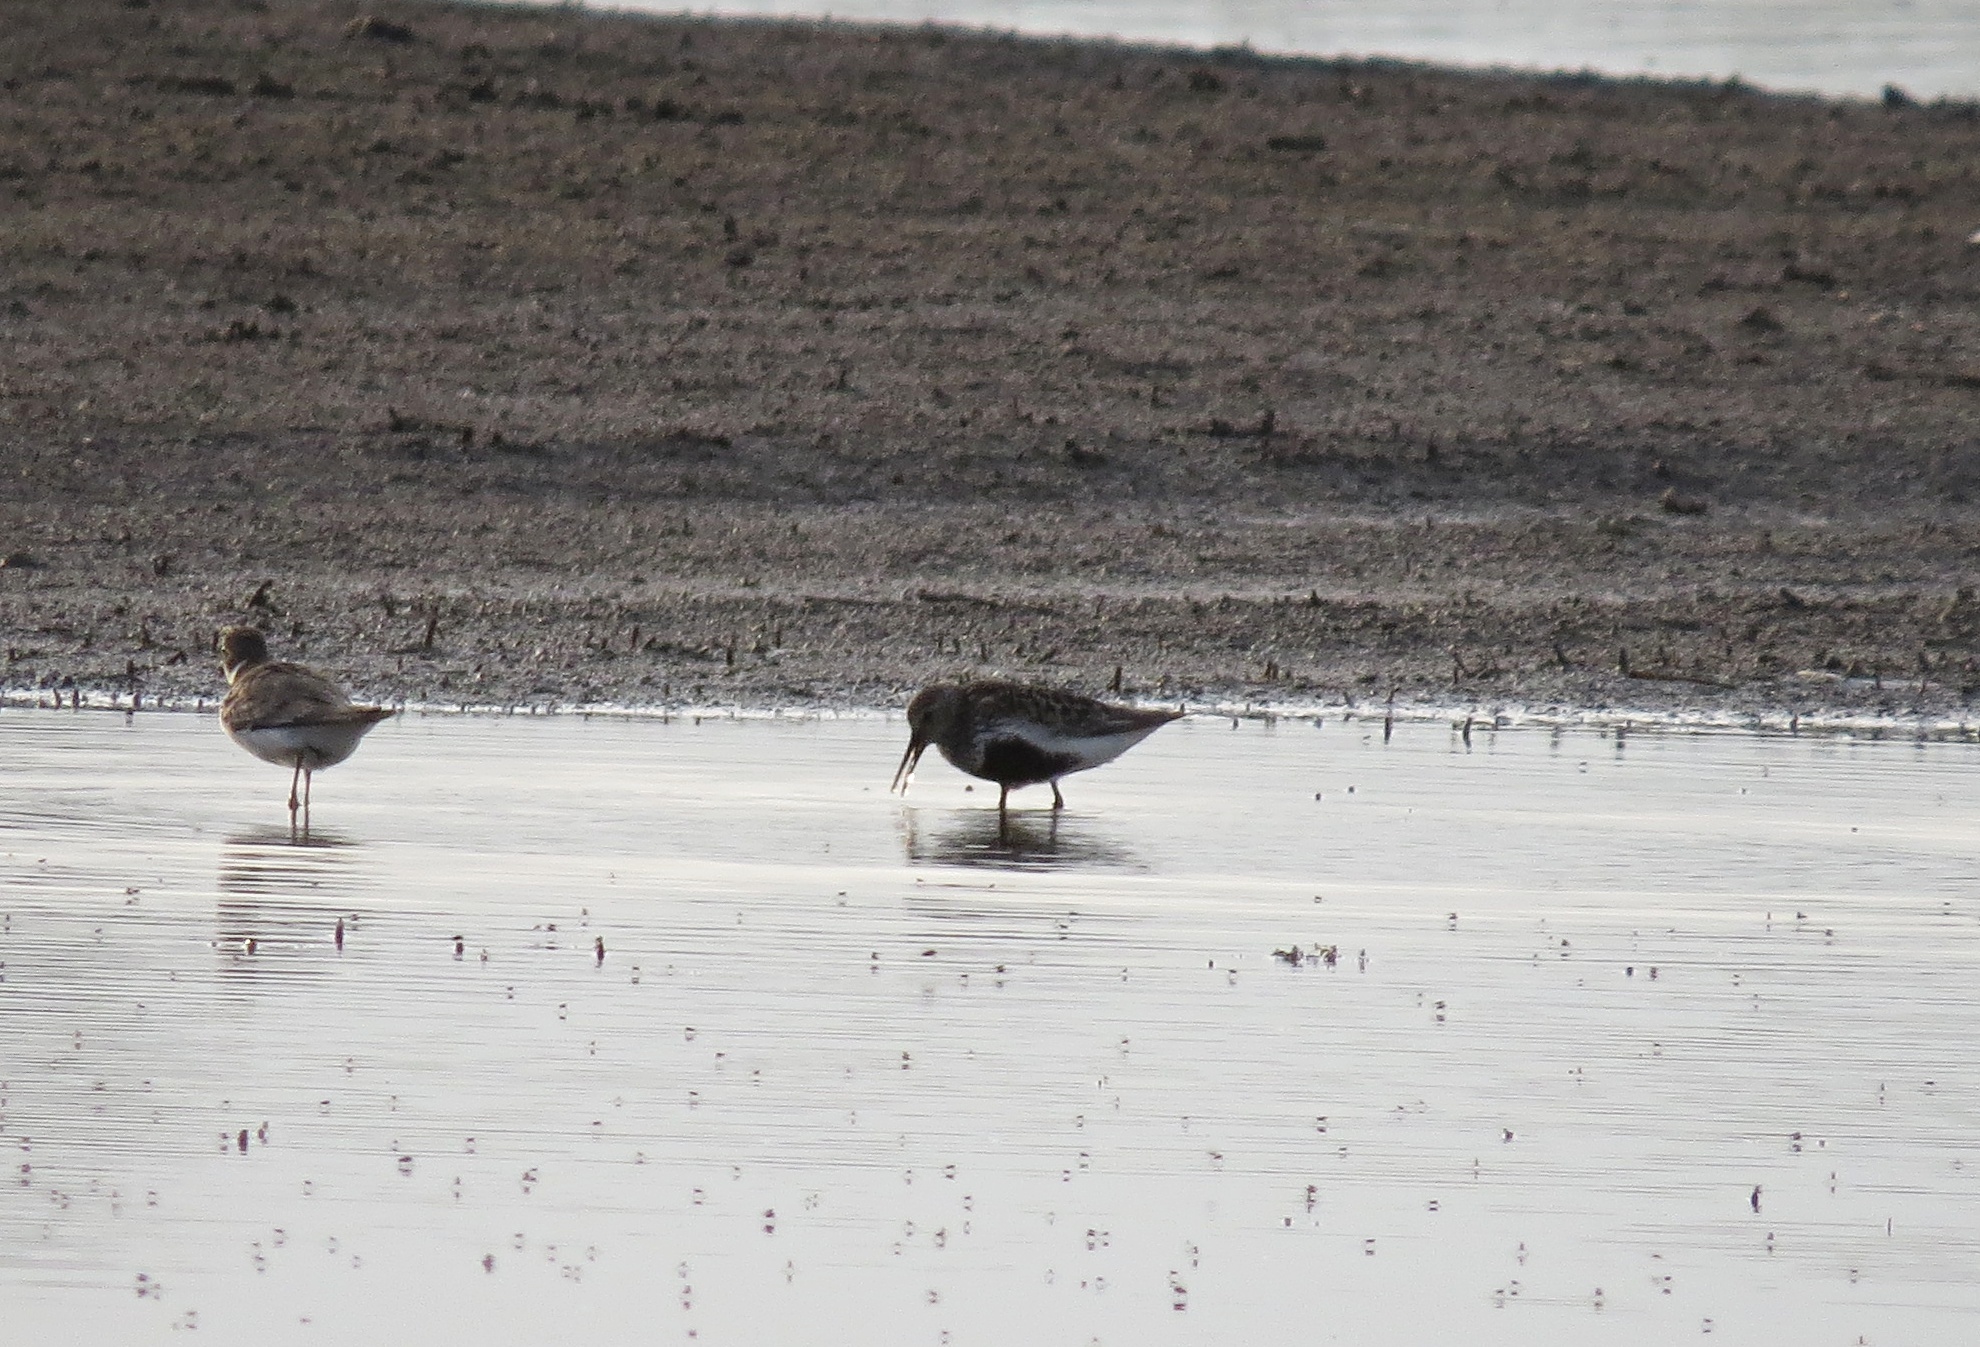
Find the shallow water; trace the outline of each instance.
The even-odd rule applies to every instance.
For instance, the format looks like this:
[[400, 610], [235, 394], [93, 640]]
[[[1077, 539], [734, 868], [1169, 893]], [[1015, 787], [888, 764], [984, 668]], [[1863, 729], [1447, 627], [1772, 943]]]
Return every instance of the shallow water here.
[[[1980, 8], [1966, 0], [1392, 0], [1380, 5], [1342, 0], [1019, 0], [719, 0], [714, 13], [776, 17], [801, 16], [894, 22], [937, 21], [1039, 34], [1099, 37], [1203, 47], [1248, 44], [1263, 52], [1335, 56], [1385, 56], [1463, 65], [1746, 80], [1763, 87], [1873, 96], [1891, 82], [1920, 97], [1980, 95]], [[673, 0], [617, 0], [615, 8], [679, 11]]]
[[[193, 1324], [205, 1342], [1207, 1343], [1645, 1343], [1713, 1333], [1738, 1344], [1963, 1341], [1980, 1326], [1980, 1086], [1974, 745], [1521, 729], [1462, 741], [1443, 726], [1190, 720], [1069, 786], [1061, 821], [1029, 807], [1000, 838], [991, 803], [931, 755], [904, 806], [884, 791], [905, 734], [883, 722], [401, 718], [317, 783], [312, 844], [289, 845], [282, 775], [234, 750], [208, 716], [0, 711], [0, 1095], [0, 1309], [11, 1341], [146, 1343]], [[1339, 958], [1288, 965], [1273, 950], [1320, 944]]]

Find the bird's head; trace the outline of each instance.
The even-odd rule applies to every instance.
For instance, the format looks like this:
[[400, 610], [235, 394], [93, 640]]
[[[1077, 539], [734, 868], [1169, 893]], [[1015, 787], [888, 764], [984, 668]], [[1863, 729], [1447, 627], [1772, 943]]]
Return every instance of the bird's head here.
[[218, 639], [221, 666], [230, 685], [245, 670], [269, 660], [269, 652], [263, 634], [255, 628], [243, 626], [231, 626], [220, 631]]
[[910, 732], [910, 742], [897, 769], [890, 791], [898, 789], [904, 793], [921, 756], [932, 741], [938, 740], [954, 726], [963, 709], [964, 699], [962, 687], [949, 684], [936, 684], [922, 690], [910, 702], [906, 711]]

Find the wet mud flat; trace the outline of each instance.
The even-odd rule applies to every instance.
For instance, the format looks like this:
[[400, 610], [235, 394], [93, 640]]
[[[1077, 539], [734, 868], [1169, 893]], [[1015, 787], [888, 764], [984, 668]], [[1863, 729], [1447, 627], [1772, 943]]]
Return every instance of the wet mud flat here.
[[[342, 530], [331, 507], [238, 520], [241, 531], [212, 536], [204, 510], [174, 521], [135, 511], [113, 536], [70, 531], [31, 568], [0, 570], [0, 620], [8, 624], [0, 696], [17, 704], [193, 705], [225, 690], [211, 646], [219, 625], [245, 621], [269, 631], [276, 655], [317, 664], [366, 700], [443, 707], [896, 708], [926, 682], [961, 676], [1005, 676], [1150, 702], [1436, 714], [1708, 720], [1724, 724], [1911, 723], [1953, 731], [1973, 720], [1980, 617], [1954, 524], [1781, 519], [1752, 533], [1648, 516], [1590, 521], [1539, 515], [1392, 518], [1287, 512], [1239, 518], [1210, 508], [1043, 507], [1016, 512], [959, 506], [527, 505], [476, 499], [412, 500], [383, 532]], [[23, 523], [21, 534], [45, 537], [76, 522], [64, 512]]]
[[86, 2], [21, 10], [0, 64], [0, 185], [13, 226], [0, 241], [1, 680], [11, 692], [197, 698], [213, 688], [200, 656], [214, 626], [251, 617], [384, 698], [440, 703], [877, 705], [936, 675], [971, 669], [1216, 701], [1343, 697], [1957, 718], [1975, 687], [1974, 524], [1980, 116], [1972, 105], [1783, 98], [1735, 84], [1610, 81], [1028, 40], [973, 33], [588, 15], [563, 9]]
[[311, 844], [290, 844], [279, 773], [244, 758], [204, 716], [3, 712], [0, 728], [0, 1003], [11, 1027], [0, 1122], [10, 1161], [0, 1200], [0, 1303], [28, 1338], [362, 1341], [409, 1330], [502, 1343], [580, 1332], [602, 1341], [1205, 1342], [1310, 1332], [1364, 1342], [1640, 1342], [1712, 1334], [1750, 1344], [1955, 1339], [1975, 1317], [1972, 1037], [1971, 744], [1526, 730], [1461, 737], [1441, 726], [1186, 720], [1068, 788], [1069, 812], [1021, 811], [1000, 835], [989, 797], [931, 760], [904, 803], [883, 793], [903, 731], [882, 721], [404, 717], [319, 781]]

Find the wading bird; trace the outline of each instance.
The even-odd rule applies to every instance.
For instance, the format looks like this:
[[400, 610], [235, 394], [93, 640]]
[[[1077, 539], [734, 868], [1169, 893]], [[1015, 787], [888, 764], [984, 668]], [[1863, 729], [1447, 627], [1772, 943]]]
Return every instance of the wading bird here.
[[1162, 726], [1184, 715], [1181, 710], [1143, 709], [1112, 705], [1077, 693], [1000, 681], [976, 681], [933, 685], [916, 694], [906, 711], [912, 737], [890, 787], [905, 791], [922, 754], [931, 743], [958, 770], [1000, 785], [999, 814], [1004, 815], [1010, 790], [1034, 784], [1051, 784], [1054, 810], [1065, 807], [1057, 782], [1062, 776], [1106, 764]]
[[221, 665], [230, 686], [220, 710], [222, 724], [231, 739], [259, 759], [293, 769], [289, 806], [292, 830], [300, 808], [303, 830], [308, 830], [311, 774], [349, 758], [366, 732], [395, 712], [385, 708], [353, 705], [336, 685], [320, 673], [297, 663], [271, 660], [263, 633], [253, 628], [234, 626], [220, 632]]

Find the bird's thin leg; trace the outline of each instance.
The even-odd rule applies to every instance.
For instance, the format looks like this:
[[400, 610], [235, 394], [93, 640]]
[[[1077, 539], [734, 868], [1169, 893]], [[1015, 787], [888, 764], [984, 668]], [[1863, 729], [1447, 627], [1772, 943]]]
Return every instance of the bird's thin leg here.
[[1050, 782], [1053, 795], [1053, 808], [1055, 812], [1061, 810], [1066, 806], [1056, 781]]
[[288, 808], [294, 823], [294, 818], [301, 805], [298, 789], [298, 784], [301, 780], [303, 769], [303, 759], [299, 753], [296, 760], [295, 768], [292, 778], [291, 792], [288, 801]]
[[999, 811], [1000, 821], [1006, 816], [1008, 793], [1010, 788], [1008, 784], [1000, 785]]

